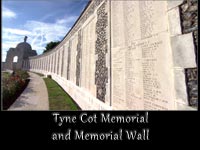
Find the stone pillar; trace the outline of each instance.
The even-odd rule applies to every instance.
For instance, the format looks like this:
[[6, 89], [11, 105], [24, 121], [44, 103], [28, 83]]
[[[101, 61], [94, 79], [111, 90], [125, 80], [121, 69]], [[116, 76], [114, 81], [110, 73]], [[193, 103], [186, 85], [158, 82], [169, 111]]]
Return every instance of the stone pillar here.
[[42, 59], [42, 71], [46, 70], [45, 69], [45, 67], [44, 58], [40, 58]]
[[68, 56], [67, 69], [67, 80], [70, 80], [70, 71], [71, 57], [71, 40], [69, 40], [68, 52]]
[[54, 73], [54, 53], [52, 53], [52, 73]]
[[61, 69], [61, 76], [64, 77], [64, 57], [65, 55], [64, 46], [63, 44], [62, 51], [62, 56]]
[[54, 61], [53, 66], [53, 73], [55, 73], [56, 67], [56, 52], [54, 52], [53, 57], [53, 63]]
[[36, 59], [34, 59], [34, 70], [36, 70]]
[[68, 47], [66, 43], [64, 46], [65, 55], [64, 58], [64, 78], [67, 79], [67, 68], [68, 64], [67, 66], [68, 62]]
[[32, 67], [33, 71], [35, 67], [34, 64], [34, 59], [32, 59]]
[[59, 51], [60, 51], [60, 55], [59, 66], [59, 74], [62, 78], [62, 71], [63, 59], [62, 61], [63, 57], [63, 47], [61, 47]]
[[52, 72], [52, 62], [53, 64], [52, 59], [52, 53], [50, 56], [50, 65], [49, 72]]
[[39, 57], [39, 70], [41, 70], [41, 59]]
[[45, 57], [45, 71], [47, 71], [48, 64], [47, 57], [46, 55]]
[[49, 64], [48, 60], [48, 56], [46, 56], [46, 69], [45, 67], [46, 72], [48, 72], [48, 68]]
[[52, 73], [54, 73], [54, 53], [52, 53]]
[[56, 74], [59, 75], [59, 63], [60, 59], [58, 58], [60, 58], [60, 54], [58, 49], [56, 53], [57, 53], [56, 57], [57, 55], [56, 62]]
[[50, 54], [48, 57], [48, 72], [50, 72], [50, 64], [51, 66]]
[[39, 70], [39, 61], [37, 57], [37, 70]]

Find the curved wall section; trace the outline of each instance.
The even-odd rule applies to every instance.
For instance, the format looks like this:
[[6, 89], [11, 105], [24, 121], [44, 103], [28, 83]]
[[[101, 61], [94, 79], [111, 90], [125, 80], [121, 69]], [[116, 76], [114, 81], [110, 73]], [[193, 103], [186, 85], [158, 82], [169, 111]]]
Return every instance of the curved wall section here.
[[24, 61], [23, 68], [31, 71], [41, 73], [47, 75], [51, 75], [54, 80], [71, 96], [82, 109], [92, 110], [96, 109], [98, 110], [111, 109], [110, 104], [110, 95], [109, 91], [110, 87], [110, 83], [108, 81], [109, 56], [108, 55], [109, 32], [108, 28], [109, 24], [109, 18], [108, 14], [109, 8], [109, 2], [104, 0], [96, 0], [94, 1], [90, 1], [80, 17], [72, 28], [68, 33], [60, 44], [55, 48], [49, 52], [38, 56], [32, 57]]
[[49, 75], [73, 98], [82, 109], [87, 110], [106, 110], [108, 109], [121, 110], [195, 110], [189, 104], [187, 87], [185, 79], [185, 69], [197, 67], [195, 60], [195, 48], [192, 33], [183, 33], [181, 28], [180, 9], [183, 0], [175, 1], [124, 1], [102, 0], [94, 0], [89, 2], [86, 8], [75, 24], [62, 41], [56, 48], [49, 52], [39, 56], [31, 57], [22, 64], [25, 69]]

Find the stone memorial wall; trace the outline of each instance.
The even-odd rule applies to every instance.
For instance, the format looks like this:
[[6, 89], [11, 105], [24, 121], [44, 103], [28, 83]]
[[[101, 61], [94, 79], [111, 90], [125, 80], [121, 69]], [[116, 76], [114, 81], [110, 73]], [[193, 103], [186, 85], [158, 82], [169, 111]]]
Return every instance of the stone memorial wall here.
[[193, 40], [193, 36], [191, 32], [183, 33], [180, 9], [184, 2], [183, 0], [173, 1], [123, 1], [101, 0], [95, 0], [89, 2], [87, 6], [75, 24], [58, 46], [49, 52], [42, 55], [31, 57], [23, 63], [24, 69], [49, 75], [66, 91], [83, 110], [189, 110], [194, 110], [190, 105], [188, 95], [188, 86], [186, 80], [186, 74], [185, 70], [196, 67], [195, 52], [195, 46]]

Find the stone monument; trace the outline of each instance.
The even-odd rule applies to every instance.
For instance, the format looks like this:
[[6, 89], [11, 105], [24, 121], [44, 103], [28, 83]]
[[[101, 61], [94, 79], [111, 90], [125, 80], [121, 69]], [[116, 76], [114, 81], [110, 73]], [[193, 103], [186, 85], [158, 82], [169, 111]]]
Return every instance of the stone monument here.
[[[26, 35], [24, 38], [24, 42], [19, 43], [16, 47], [17, 48], [10, 48], [7, 53], [5, 65], [4, 64], [6, 70], [7, 69], [11, 70], [18, 69], [22, 69], [22, 67], [24, 60], [26, 60], [31, 56], [36, 56], [37, 54], [36, 50], [32, 50], [32, 49], [31, 45], [26, 42], [28, 37]], [[17, 62], [13, 62], [13, 60], [16, 55], [18, 57], [18, 61]]]

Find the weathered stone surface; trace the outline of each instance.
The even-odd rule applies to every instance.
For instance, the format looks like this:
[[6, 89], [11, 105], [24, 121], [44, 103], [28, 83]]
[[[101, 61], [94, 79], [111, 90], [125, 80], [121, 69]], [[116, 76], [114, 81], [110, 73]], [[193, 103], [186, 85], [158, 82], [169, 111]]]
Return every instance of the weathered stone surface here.
[[[195, 49], [196, 61], [197, 63], [197, 57], [198, 51], [197, 53], [198, 41], [198, 14], [197, 7], [198, 9], [198, 4], [197, 0], [184, 0], [183, 4], [180, 7], [181, 16], [182, 24], [182, 30], [184, 34], [187, 33], [192, 33], [194, 38]], [[198, 99], [197, 80], [197, 68], [187, 68], [186, 71], [186, 81], [188, 94], [189, 104], [194, 107], [197, 107], [198, 105]]]
[[180, 103], [186, 105], [188, 105], [187, 92], [186, 86], [185, 75], [184, 69], [175, 69], [175, 73], [174, 71], [175, 77], [175, 86], [176, 100]]
[[197, 24], [198, 19], [197, 18], [198, 14], [197, 10], [198, 6], [197, 1], [188, 0], [184, 0], [183, 4], [180, 7], [181, 17], [182, 21], [182, 25], [183, 33], [187, 33], [197, 30], [198, 24], [197, 26], [198, 22]]
[[193, 12], [197, 11], [198, 7], [197, 5], [192, 5], [194, 6], [190, 6], [188, 10], [189, 12]]
[[180, 18], [179, 7], [177, 7], [173, 9], [168, 12], [169, 20], [170, 32], [171, 36], [180, 35], [182, 33], [181, 28], [181, 23]]
[[189, 21], [183, 21], [183, 26], [186, 28], [190, 27], [192, 24], [192, 22], [188, 20]]
[[198, 105], [198, 85], [197, 81], [198, 79], [197, 72], [197, 68], [194, 68], [190, 69], [186, 69], [186, 76], [188, 92], [189, 102], [190, 106], [192, 106], [197, 107]]
[[106, 9], [106, 2], [102, 4], [102, 5], [97, 11], [97, 20], [98, 18], [96, 25], [96, 32], [97, 36], [95, 53], [97, 54], [96, 68], [95, 75], [95, 83], [97, 86], [97, 98], [102, 101], [105, 101], [106, 89], [106, 84], [108, 81], [108, 69], [106, 66], [106, 54], [108, 50], [107, 41], [107, 36], [106, 31], [107, 33], [108, 19], [108, 15], [105, 9]]
[[82, 39], [81, 41], [82, 37], [81, 39], [82, 34], [81, 36], [81, 29], [78, 33], [78, 40], [77, 49], [76, 64], [76, 85], [79, 86], [80, 84], [80, 70], [81, 56], [81, 45]]
[[192, 33], [190, 33], [188, 34], [176, 36], [171, 38], [171, 42], [173, 54], [174, 66], [177, 67], [188, 68], [192, 68], [196, 67], [195, 54], [195, 48], [193, 42], [193, 38]]
[[182, 5], [181, 6], [182, 12], [186, 12], [188, 10], [189, 6], [189, 5], [190, 4], [186, 3]]
[[71, 79], [70, 78], [70, 70], [71, 56], [71, 41], [69, 41], [68, 53], [68, 57], [67, 61], [68, 59], [67, 66], [67, 80]]
[[168, 10], [174, 8], [174, 7], [178, 7], [179, 5], [183, 3], [184, 0], [167, 0], [168, 6]]

